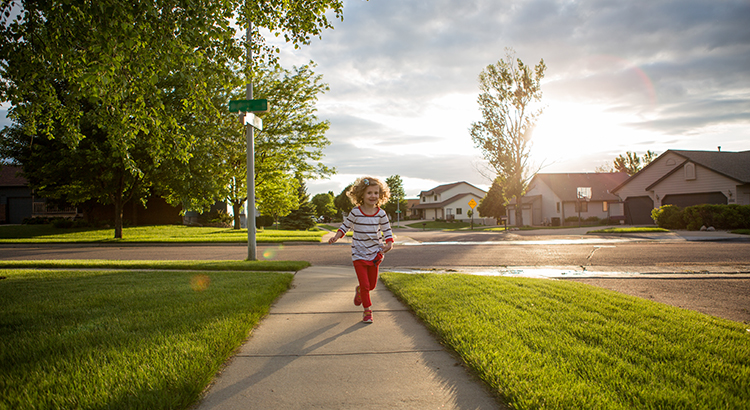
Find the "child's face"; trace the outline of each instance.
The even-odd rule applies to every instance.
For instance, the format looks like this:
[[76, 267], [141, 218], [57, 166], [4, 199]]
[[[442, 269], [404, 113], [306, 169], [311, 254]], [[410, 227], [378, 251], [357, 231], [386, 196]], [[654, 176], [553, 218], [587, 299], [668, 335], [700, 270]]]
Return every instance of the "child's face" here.
[[379, 186], [375, 185], [376, 186], [368, 186], [364, 194], [364, 200], [365, 204], [371, 207], [376, 207], [379, 201], [380, 191]]

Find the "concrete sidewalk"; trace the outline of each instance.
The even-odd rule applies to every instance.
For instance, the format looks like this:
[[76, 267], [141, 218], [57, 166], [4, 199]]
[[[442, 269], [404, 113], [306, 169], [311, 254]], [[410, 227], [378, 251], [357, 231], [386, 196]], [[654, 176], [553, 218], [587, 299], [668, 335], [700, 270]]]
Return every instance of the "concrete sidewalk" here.
[[270, 312], [210, 387], [197, 409], [371, 409], [491, 409], [504, 408], [488, 392], [484, 385], [469, 374], [454, 355], [446, 351], [414, 316], [380, 283], [372, 293], [374, 324], [362, 324], [362, 308], [353, 305], [354, 288], [357, 283], [353, 268], [315, 266], [296, 273], [292, 288], [273, 305]]

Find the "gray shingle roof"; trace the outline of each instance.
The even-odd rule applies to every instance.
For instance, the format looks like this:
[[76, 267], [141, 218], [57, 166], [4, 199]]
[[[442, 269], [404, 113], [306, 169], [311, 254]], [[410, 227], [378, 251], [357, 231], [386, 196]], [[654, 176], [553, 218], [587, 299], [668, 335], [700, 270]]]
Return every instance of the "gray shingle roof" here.
[[750, 151], [732, 152], [710, 151], [668, 150], [687, 159], [692, 162], [707, 168], [743, 183], [750, 183]]
[[626, 173], [618, 172], [615, 173], [561, 173], [537, 174], [535, 178], [537, 178], [544, 182], [562, 201], [577, 201], [577, 187], [592, 187], [592, 201], [618, 201], [620, 198], [608, 192], [629, 178]]

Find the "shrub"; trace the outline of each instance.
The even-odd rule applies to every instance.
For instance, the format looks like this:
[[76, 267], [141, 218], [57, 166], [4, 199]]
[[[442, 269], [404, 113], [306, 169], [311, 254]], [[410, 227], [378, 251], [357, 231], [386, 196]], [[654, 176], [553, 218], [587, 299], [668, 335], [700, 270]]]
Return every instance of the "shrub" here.
[[702, 205], [689, 206], [683, 209], [672, 205], [665, 205], [652, 211], [652, 217], [659, 227], [667, 229], [677, 229], [698, 230], [703, 226], [711, 226], [717, 229], [724, 230], [750, 228], [750, 205], [741, 205], [733, 204], [727, 205], [706, 204]]
[[652, 211], [652, 219], [654, 220], [658, 227], [666, 229], [685, 229], [686, 225], [683, 216], [683, 210], [677, 206], [671, 205], [665, 205]]
[[218, 209], [215, 215], [208, 220], [210, 226], [226, 227], [230, 227], [234, 221], [233, 217], [226, 212]]
[[75, 222], [71, 219], [61, 218], [57, 218], [59, 219], [54, 219], [52, 222], [52, 226], [59, 229], [68, 229], [73, 227]]
[[273, 216], [264, 215], [260, 215], [256, 217], [256, 228], [259, 229], [272, 226], [274, 222], [274, 220]]

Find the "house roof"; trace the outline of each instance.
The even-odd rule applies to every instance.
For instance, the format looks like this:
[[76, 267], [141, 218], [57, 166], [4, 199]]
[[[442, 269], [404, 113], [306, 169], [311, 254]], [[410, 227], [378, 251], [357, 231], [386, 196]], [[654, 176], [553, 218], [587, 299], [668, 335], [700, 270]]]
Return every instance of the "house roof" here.
[[457, 182], [449, 184], [440, 185], [429, 190], [425, 191], [421, 191], [419, 195], [421, 197], [424, 195], [435, 195], [443, 192], [457, 186], [461, 184], [465, 184], [486, 193], [487, 192], [475, 186], [464, 181], [459, 181], [461, 182]]
[[628, 174], [621, 172], [613, 173], [560, 173], [538, 174], [533, 178], [537, 178], [543, 182], [563, 201], [577, 201], [577, 187], [591, 187], [592, 193], [591, 201], [620, 201], [616, 195], [609, 193], [612, 189], [628, 179]]
[[22, 167], [7, 165], [0, 165], [0, 186], [7, 187], [19, 187], [28, 186], [28, 183], [26, 179], [18, 174], [22, 171]]
[[[668, 150], [659, 157], [666, 155], [669, 151], [670, 152], [685, 158], [685, 162], [689, 161], [702, 166], [727, 177], [742, 183], [750, 183], [750, 151], [731, 152], [723, 151], [702, 151], [680, 150]], [[636, 176], [647, 169], [652, 165], [657, 162], [658, 158], [612, 190], [614, 192], [620, 189]], [[655, 182], [649, 188], [653, 186], [680, 168], [679, 165]]]
[[695, 163], [728, 177], [743, 183], [750, 183], [750, 151], [733, 152], [670, 150], [672, 152], [682, 156]]
[[[479, 197], [475, 194], [471, 193], [461, 193], [463, 194], [458, 194], [444, 201], [437, 203], [421, 203], [418, 205], [413, 206], [413, 209], [426, 209], [441, 208], [448, 204], [452, 203], [462, 198], [470, 195], [475, 197]], [[467, 205], [468, 207], [468, 202]]]

